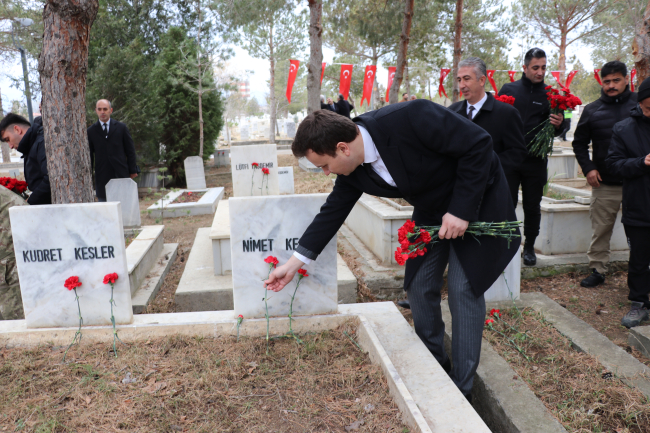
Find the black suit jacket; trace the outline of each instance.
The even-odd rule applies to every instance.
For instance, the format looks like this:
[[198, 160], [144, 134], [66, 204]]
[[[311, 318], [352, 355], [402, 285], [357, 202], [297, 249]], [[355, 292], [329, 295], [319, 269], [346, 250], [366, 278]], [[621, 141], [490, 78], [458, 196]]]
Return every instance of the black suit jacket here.
[[[517, 169], [527, 156], [527, 150], [524, 139], [523, 124], [519, 111], [509, 104], [497, 101], [491, 93], [487, 93], [487, 99], [472, 121], [489, 133], [492, 138], [494, 151], [499, 157], [503, 169], [506, 174], [510, 173]], [[452, 103], [449, 109], [467, 118], [467, 100]]]
[[[366, 113], [352, 120], [367, 129], [398, 189], [382, 188], [370, 178], [362, 165], [347, 176], [338, 176], [333, 190], [317, 216], [300, 239], [297, 251], [314, 260], [340, 228], [362, 193], [387, 197], [403, 197], [414, 206], [413, 218], [417, 225], [440, 225], [443, 215], [448, 212], [467, 221], [499, 222], [516, 220], [507, 182], [498, 157], [493, 151], [489, 134], [468, 120], [439, 105], [423, 99], [392, 105]], [[503, 238], [481, 237], [478, 241], [469, 235], [451, 241], [474, 292], [478, 296], [485, 292], [501, 274], [519, 248], [519, 239], [509, 243]], [[405, 290], [424, 259], [423, 256], [406, 261]], [[397, 232], [392, 235], [397, 240]]]
[[92, 125], [87, 129], [91, 158], [95, 171], [96, 193], [98, 197], [106, 199], [105, 185], [112, 179], [117, 178], [128, 178], [132, 174], [136, 173], [136, 155], [133, 141], [126, 125], [113, 119], [110, 119], [108, 137], [105, 137], [100, 121], [98, 121]]

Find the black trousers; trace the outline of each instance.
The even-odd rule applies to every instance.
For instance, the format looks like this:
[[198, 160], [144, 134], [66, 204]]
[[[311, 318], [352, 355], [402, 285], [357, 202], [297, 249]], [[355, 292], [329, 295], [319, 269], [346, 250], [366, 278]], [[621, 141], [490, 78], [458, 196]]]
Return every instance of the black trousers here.
[[629, 265], [628, 274], [629, 300], [635, 302], [643, 302], [646, 308], [650, 308], [650, 301], [649, 297], [650, 291], [650, 227], [643, 227], [624, 225], [625, 232], [630, 250]]
[[541, 214], [540, 205], [544, 187], [547, 182], [547, 159], [543, 159], [530, 156], [527, 156], [519, 168], [508, 173], [506, 175], [511, 194], [513, 198], [513, 202], [516, 207], [519, 186], [521, 185], [523, 198], [524, 224], [523, 234], [525, 238], [535, 239], [538, 236], [541, 218]]

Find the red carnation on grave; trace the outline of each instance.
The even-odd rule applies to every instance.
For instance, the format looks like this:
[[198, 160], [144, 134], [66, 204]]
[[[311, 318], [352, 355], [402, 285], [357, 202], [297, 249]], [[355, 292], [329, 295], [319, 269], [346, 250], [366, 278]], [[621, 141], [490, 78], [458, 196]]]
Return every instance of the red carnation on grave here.
[[82, 286], [82, 284], [79, 280], [79, 276], [72, 276], [65, 280], [64, 286], [69, 290], [73, 290], [77, 287]]
[[239, 314], [241, 315], [238, 315], [238, 319], [243, 319], [243, 315]]
[[496, 316], [501, 317], [501, 314], [499, 309], [492, 309], [489, 314], [491, 316], [498, 317]]
[[192, 195], [192, 192], [187, 192], [187, 195], [190, 196]]
[[259, 164], [256, 162], [254, 162], [250, 165], [252, 165], [252, 167], [257, 168], [259, 167]]
[[300, 269], [297, 271], [300, 276], [300, 278], [306, 277], [310, 276], [307, 273], [307, 271], [303, 269]]
[[267, 168], [262, 168], [262, 172], [263, 174], [267, 174], [268, 175], [269, 173], [269, 169]]
[[264, 258], [264, 262], [269, 264], [270, 266], [274, 268], [279, 264], [279, 259], [278, 261], [277, 257], [272, 256], [268, 256], [265, 260]]
[[103, 284], [114, 284], [117, 279], [118, 279], [118, 275], [116, 273], [106, 274], [103, 280]]
[[493, 319], [487, 319], [485, 322], [485, 324], [486, 326], [491, 324], [495, 322], [494, 321]]

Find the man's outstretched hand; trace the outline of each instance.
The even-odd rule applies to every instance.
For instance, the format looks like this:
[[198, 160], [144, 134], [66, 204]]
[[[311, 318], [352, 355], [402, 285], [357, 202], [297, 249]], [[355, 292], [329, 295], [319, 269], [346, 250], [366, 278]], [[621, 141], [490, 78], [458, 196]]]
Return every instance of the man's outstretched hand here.
[[442, 219], [442, 224], [440, 229], [438, 233], [439, 239], [454, 239], [460, 236], [463, 236], [468, 226], [468, 221], [463, 220], [447, 212]]
[[288, 283], [292, 281], [297, 272], [304, 264], [304, 263], [292, 255], [288, 261], [283, 265], [278, 267], [270, 274], [268, 279], [264, 281], [264, 286], [269, 290], [276, 292], [278, 292], [284, 288]]

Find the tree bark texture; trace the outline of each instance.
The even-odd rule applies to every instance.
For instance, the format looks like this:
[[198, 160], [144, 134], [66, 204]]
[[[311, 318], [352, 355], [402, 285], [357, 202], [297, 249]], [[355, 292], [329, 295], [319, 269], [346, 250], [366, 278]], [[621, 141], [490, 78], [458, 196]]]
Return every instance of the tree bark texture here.
[[308, 99], [307, 108], [308, 114], [320, 109], [320, 98], [321, 88], [320, 79], [321, 75], [323, 54], [322, 53], [322, 0], [308, 0], [310, 12], [310, 24], [309, 28], [310, 44], [310, 55], [309, 62], [307, 66], [307, 87]]
[[639, 84], [643, 82], [646, 78], [650, 77], [650, 1], [649, 1], [643, 16], [643, 20], [637, 25], [635, 38], [634, 38], [632, 47], [637, 75], [637, 79]]
[[[0, 146], [2, 155], [2, 161], [3, 163], [7, 163], [11, 162], [10, 157], [10, 149], [8, 143], [4, 142], [0, 142]], [[1, 91], [0, 93], [0, 119], [4, 118], [4, 113], [3, 109]]]
[[271, 19], [269, 35], [269, 45], [270, 77], [269, 85], [270, 89], [269, 97], [270, 99], [270, 112], [269, 139], [271, 144], [275, 144], [275, 125], [277, 116], [277, 112], [275, 88], [275, 69], [274, 46], [273, 38], [274, 24], [273, 16]]
[[199, 121], [200, 143], [199, 156], [203, 158], [204, 138], [204, 125], [202, 109], [202, 96], [203, 92], [202, 85], [202, 77], [201, 50], [201, 28], [202, 24], [201, 17], [201, 1], [199, 0], [197, 2], [198, 23], [197, 40], [197, 58], [198, 80], [198, 101]]
[[94, 202], [89, 148], [86, 127], [85, 95], [88, 60], [89, 33], [98, 11], [98, 0], [47, 0], [43, 11], [44, 27], [43, 47], [39, 60], [39, 68], [43, 98], [42, 111], [48, 170], [52, 195], [53, 204]]
[[456, 9], [455, 30], [454, 39], [453, 62], [451, 76], [453, 85], [452, 98], [452, 103], [457, 102], [460, 98], [460, 94], [459, 85], [457, 79], [458, 67], [462, 54], [462, 44], [463, 0], [456, 0]]
[[408, 46], [409, 42], [414, 6], [414, 0], [405, 0], [405, 9], [403, 21], [396, 67], [396, 71], [389, 93], [389, 101], [391, 104], [400, 102], [399, 91], [403, 78], [404, 71], [407, 61]]

